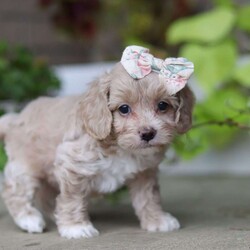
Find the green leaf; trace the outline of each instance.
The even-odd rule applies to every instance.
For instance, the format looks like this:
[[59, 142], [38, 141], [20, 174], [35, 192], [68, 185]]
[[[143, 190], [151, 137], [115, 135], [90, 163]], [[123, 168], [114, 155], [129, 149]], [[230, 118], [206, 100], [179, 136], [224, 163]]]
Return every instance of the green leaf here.
[[4, 73], [7, 69], [9, 65], [9, 63], [6, 59], [2, 58], [0, 58], [0, 72], [2, 73], [3, 72]]
[[234, 73], [233, 78], [241, 84], [247, 87], [250, 87], [250, 63], [247, 64], [241, 67], [236, 69]]
[[181, 53], [182, 56], [187, 58], [193, 62], [195, 67], [194, 73], [197, 78], [200, 85], [209, 93], [215, 90], [216, 87], [220, 85], [223, 81], [227, 79], [231, 76], [233, 69], [235, 65], [237, 52], [236, 47], [234, 43], [230, 41], [225, 41], [225, 42], [212, 46], [198, 45], [192, 44], [183, 46]]
[[217, 9], [201, 14], [197, 15], [193, 17], [181, 19], [175, 22], [169, 29], [167, 33], [167, 41], [171, 44], [175, 44], [181, 42], [193, 41], [209, 43], [213, 42], [217, 42], [229, 34], [233, 27], [235, 22], [235, 15], [233, 10], [229, 8], [217, 8]]
[[218, 126], [214, 125], [213, 126], [207, 127], [205, 131], [208, 144], [210, 145], [210, 148], [214, 148], [221, 149], [232, 142], [232, 141], [235, 137], [237, 133], [237, 128], [233, 128], [226, 125], [222, 126]]
[[59, 80], [54, 74], [47, 63], [42, 60], [35, 58], [31, 52], [26, 48], [21, 46], [13, 47], [8, 47], [6, 42], [0, 40], [0, 100], [6, 100], [25, 101], [35, 98], [41, 95], [53, 94], [53, 91], [58, 89], [60, 86]]
[[206, 139], [206, 133], [204, 133], [204, 128], [200, 128], [202, 129], [197, 129], [191, 130], [185, 135], [180, 136], [176, 137], [173, 143], [173, 147], [176, 153], [182, 158], [186, 160], [189, 160], [200, 154], [208, 149], [209, 147], [208, 141]]
[[213, 0], [213, 1], [216, 6], [231, 7], [233, 6], [233, 1], [231, 0]]
[[210, 120], [217, 120], [219, 121], [237, 116], [240, 110], [244, 110], [247, 106], [247, 97], [238, 90], [233, 88], [223, 88], [214, 92], [205, 100], [201, 103], [199, 103], [195, 106], [194, 113], [194, 123], [201, 123]]
[[237, 17], [237, 23], [238, 27], [242, 29], [242, 30], [249, 31], [250, 31], [250, 19], [249, 21], [250, 13], [250, 5], [246, 5], [242, 7], [238, 10]]
[[0, 41], [0, 56], [1, 56], [5, 55], [8, 51], [8, 43], [5, 41]]
[[0, 171], [3, 171], [5, 165], [7, 161], [7, 156], [6, 156], [3, 144], [0, 144]]
[[[219, 126], [218, 122], [222, 122], [228, 119], [233, 119], [233, 121], [238, 122], [242, 124], [248, 124], [249, 119], [249, 115], [240, 114], [240, 110], [246, 110], [247, 106], [247, 97], [238, 90], [234, 88], [223, 88], [219, 90], [212, 93], [209, 98], [200, 103], [195, 106], [194, 113], [193, 118], [194, 116], [193, 128], [188, 134], [191, 139], [186, 146], [187, 149], [183, 148], [187, 151], [184, 155], [186, 159], [186, 155], [190, 155], [192, 157], [204, 151], [208, 148], [221, 148], [230, 143], [235, 137], [240, 129], [233, 127], [226, 125], [228, 124], [220, 125]], [[189, 152], [191, 148], [194, 152]]]
[[124, 197], [128, 194], [128, 190], [127, 187], [124, 186], [122, 187], [114, 192], [114, 193], [107, 194], [105, 198], [106, 198], [106, 200], [110, 202], [110, 204], [114, 205], [122, 201]]

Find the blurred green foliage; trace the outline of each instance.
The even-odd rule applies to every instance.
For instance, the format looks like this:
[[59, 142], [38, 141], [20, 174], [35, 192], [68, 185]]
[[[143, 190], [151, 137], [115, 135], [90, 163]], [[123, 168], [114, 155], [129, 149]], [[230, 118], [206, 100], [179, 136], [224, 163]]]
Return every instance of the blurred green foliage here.
[[0, 143], [0, 171], [3, 171], [3, 169], [6, 163], [7, 159], [7, 157], [5, 153], [4, 147], [2, 143]]
[[[24, 103], [28, 101], [41, 95], [47, 95], [60, 88], [60, 84], [59, 79], [55, 76], [46, 62], [33, 56], [31, 52], [25, 48], [21, 46], [12, 47], [8, 45], [8, 43], [4, 41], [0, 41], [0, 105], [2, 101], [10, 101], [16, 104]], [[3, 144], [0, 144], [0, 171], [2, 170], [6, 161], [6, 156], [3, 148]], [[4, 114], [4, 108], [0, 107], [0, 116]]]
[[196, 41], [202, 43], [202, 42], [207, 43], [212, 43], [224, 38], [230, 31], [235, 21], [234, 11], [229, 8], [217, 8], [211, 11], [185, 19], [185, 20], [181, 19], [172, 24], [168, 31], [168, 42], [174, 44], [180, 42], [192, 42]]
[[194, 62], [195, 68], [195, 76], [198, 85], [203, 92], [204, 98], [198, 101], [195, 107], [194, 114], [194, 126], [186, 136], [178, 137], [174, 145], [176, 151], [186, 159], [191, 158], [204, 151], [210, 148], [221, 148], [229, 144], [238, 135], [240, 130], [250, 131], [250, 56], [246, 62], [243, 62], [241, 56], [249, 52], [241, 49], [237, 40], [239, 33], [249, 37], [250, 31], [249, 19], [250, 13], [250, 5], [240, 6], [234, 5], [230, 0], [215, 1], [216, 5], [214, 9], [188, 18], [181, 19], [173, 23], [166, 33], [167, 42], [171, 44], [182, 43], [180, 49], [180, 56], [185, 57]]
[[0, 41], [0, 100], [12, 100], [18, 102], [22, 101], [26, 101], [39, 96], [40, 95], [46, 94], [59, 88], [60, 84], [59, 80], [55, 76], [50, 69], [45, 61], [34, 57], [30, 51], [25, 48], [20, 46], [14, 47], [8, 46], [7, 42]]
[[237, 12], [238, 12], [237, 15], [237, 22], [238, 28], [239, 26], [242, 30], [249, 31], [250, 31], [250, 24], [249, 20], [250, 14], [250, 5], [248, 5], [238, 9]]
[[[0, 172], [2, 171], [7, 160], [7, 157], [5, 153], [3, 144], [0, 142]], [[0, 118], [4, 113], [4, 111], [2, 110], [0, 110]]]

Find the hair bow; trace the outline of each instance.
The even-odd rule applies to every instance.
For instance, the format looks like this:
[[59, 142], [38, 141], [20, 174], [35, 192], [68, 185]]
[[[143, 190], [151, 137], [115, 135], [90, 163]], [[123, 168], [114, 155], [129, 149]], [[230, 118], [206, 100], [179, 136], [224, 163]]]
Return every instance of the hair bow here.
[[168, 58], [164, 60], [155, 57], [149, 53], [149, 49], [139, 46], [128, 46], [124, 51], [121, 59], [121, 63], [130, 76], [136, 79], [140, 79], [144, 77], [153, 71], [159, 74], [160, 81], [165, 84], [170, 95], [174, 95], [186, 86], [187, 81], [190, 77], [194, 70], [194, 67], [193, 63], [182, 57], [176, 58]]

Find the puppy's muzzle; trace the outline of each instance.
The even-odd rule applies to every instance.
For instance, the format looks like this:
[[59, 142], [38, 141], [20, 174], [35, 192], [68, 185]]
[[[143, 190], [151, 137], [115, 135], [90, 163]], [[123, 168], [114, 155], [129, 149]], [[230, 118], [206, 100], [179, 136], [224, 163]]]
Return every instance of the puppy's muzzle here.
[[141, 139], [142, 140], [148, 142], [153, 139], [154, 139], [155, 136], [157, 132], [155, 129], [151, 128], [142, 128], [139, 132]]

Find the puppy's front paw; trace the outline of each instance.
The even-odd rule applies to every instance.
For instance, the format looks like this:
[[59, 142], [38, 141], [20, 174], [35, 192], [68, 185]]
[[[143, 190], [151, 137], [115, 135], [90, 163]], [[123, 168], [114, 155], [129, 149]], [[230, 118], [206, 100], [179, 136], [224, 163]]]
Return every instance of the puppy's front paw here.
[[29, 214], [22, 215], [15, 219], [16, 224], [23, 230], [24, 230], [30, 233], [42, 233], [46, 225], [44, 220], [41, 214], [37, 210], [37, 212]]
[[146, 230], [150, 232], [157, 232], [155, 231], [164, 232], [168, 232], [172, 231], [177, 230], [180, 228], [180, 225], [177, 219], [170, 214], [168, 213], [163, 213], [158, 219], [154, 219], [154, 221], [152, 218], [148, 220], [141, 223], [141, 227]]
[[89, 238], [94, 236], [98, 236], [99, 234], [98, 230], [94, 228], [94, 226], [90, 223], [86, 224], [80, 224], [64, 226], [60, 226], [59, 229], [59, 234], [63, 237], [67, 238], [68, 239], [77, 239], [82, 237]]

